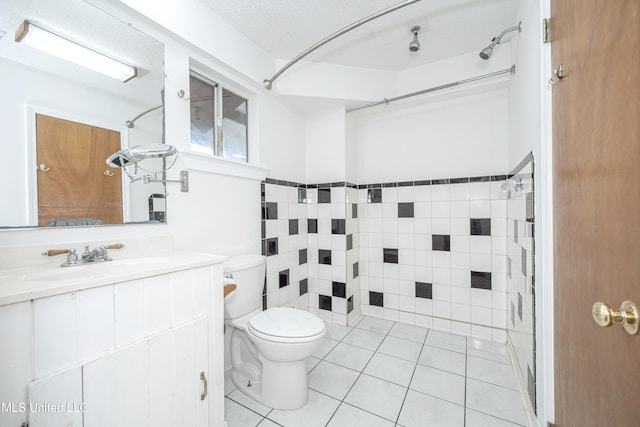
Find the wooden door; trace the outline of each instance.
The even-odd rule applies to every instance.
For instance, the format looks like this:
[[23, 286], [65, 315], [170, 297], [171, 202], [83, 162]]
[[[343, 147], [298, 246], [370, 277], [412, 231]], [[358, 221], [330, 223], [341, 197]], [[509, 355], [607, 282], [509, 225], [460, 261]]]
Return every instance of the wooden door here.
[[620, 325], [604, 328], [595, 325], [591, 313], [592, 304], [600, 300], [618, 309], [623, 299], [640, 303], [640, 0], [552, 0], [552, 66], [563, 65], [565, 76], [553, 86], [553, 128], [555, 355], [555, 424], [562, 427], [613, 426], [640, 426], [640, 335], [628, 335]]
[[106, 224], [121, 223], [123, 219], [122, 198], [122, 178], [120, 169], [109, 168], [105, 161], [108, 156], [120, 149], [121, 145], [119, 132], [38, 114], [36, 114], [36, 139], [37, 165], [43, 165], [37, 176], [38, 202], [38, 222], [41, 226], [58, 219], [68, 219], [77, 220], [83, 218], [99, 220]]

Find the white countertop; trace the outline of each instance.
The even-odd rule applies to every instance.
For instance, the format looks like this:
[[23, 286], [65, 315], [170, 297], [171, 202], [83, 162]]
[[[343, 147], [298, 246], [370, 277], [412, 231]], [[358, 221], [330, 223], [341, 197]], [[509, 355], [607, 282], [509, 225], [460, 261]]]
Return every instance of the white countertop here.
[[215, 255], [180, 252], [171, 252], [152, 257], [133, 257], [117, 259], [114, 251], [109, 254], [115, 261], [92, 263], [71, 267], [60, 267], [59, 264], [42, 266], [26, 267], [22, 266], [14, 269], [0, 269], [0, 306], [40, 298], [123, 282], [194, 268], [223, 263], [228, 257]]

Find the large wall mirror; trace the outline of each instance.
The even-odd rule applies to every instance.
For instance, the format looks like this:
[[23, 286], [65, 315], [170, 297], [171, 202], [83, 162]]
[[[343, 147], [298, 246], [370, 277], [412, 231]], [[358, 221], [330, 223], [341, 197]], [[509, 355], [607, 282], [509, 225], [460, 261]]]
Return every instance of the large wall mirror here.
[[[141, 145], [163, 143], [163, 44], [83, 0], [2, 0], [0, 7], [0, 79], [3, 89], [0, 98], [0, 145], [2, 150], [0, 227], [54, 226], [162, 222], [166, 219], [165, 186], [161, 183], [145, 183], [142, 179], [133, 181], [119, 168], [107, 165], [108, 155], [123, 148]], [[31, 29], [41, 28], [134, 68], [133, 77], [115, 78], [75, 64], [52, 54], [53, 49], [38, 50], [22, 40], [16, 42], [16, 33], [25, 34], [25, 20]], [[104, 72], [105, 65], [98, 65], [99, 70]]]

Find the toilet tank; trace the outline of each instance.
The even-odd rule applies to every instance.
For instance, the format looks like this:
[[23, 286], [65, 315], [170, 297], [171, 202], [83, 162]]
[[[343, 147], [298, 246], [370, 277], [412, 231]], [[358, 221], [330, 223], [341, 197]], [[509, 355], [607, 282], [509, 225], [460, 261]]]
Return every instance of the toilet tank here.
[[[223, 271], [225, 277], [224, 284], [234, 283], [238, 286], [235, 291], [227, 296], [224, 301], [224, 319], [234, 319], [245, 315], [257, 309], [261, 310], [262, 294], [265, 278], [265, 264], [266, 258], [261, 255], [241, 255], [243, 256], [231, 257], [224, 263]], [[233, 275], [233, 278], [226, 278], [228, 274]]]

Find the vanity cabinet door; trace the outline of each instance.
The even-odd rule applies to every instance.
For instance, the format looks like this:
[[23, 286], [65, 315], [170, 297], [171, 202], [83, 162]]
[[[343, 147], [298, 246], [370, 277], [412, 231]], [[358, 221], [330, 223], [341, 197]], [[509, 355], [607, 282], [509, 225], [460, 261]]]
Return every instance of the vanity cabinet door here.
[[81, 367], [75, 367], [54, 376], [32, 382], [29, 386], [28, 410], [29, 414], [29, 427], [79, 427], [83, 425], [82, 382], [82, 376]]

